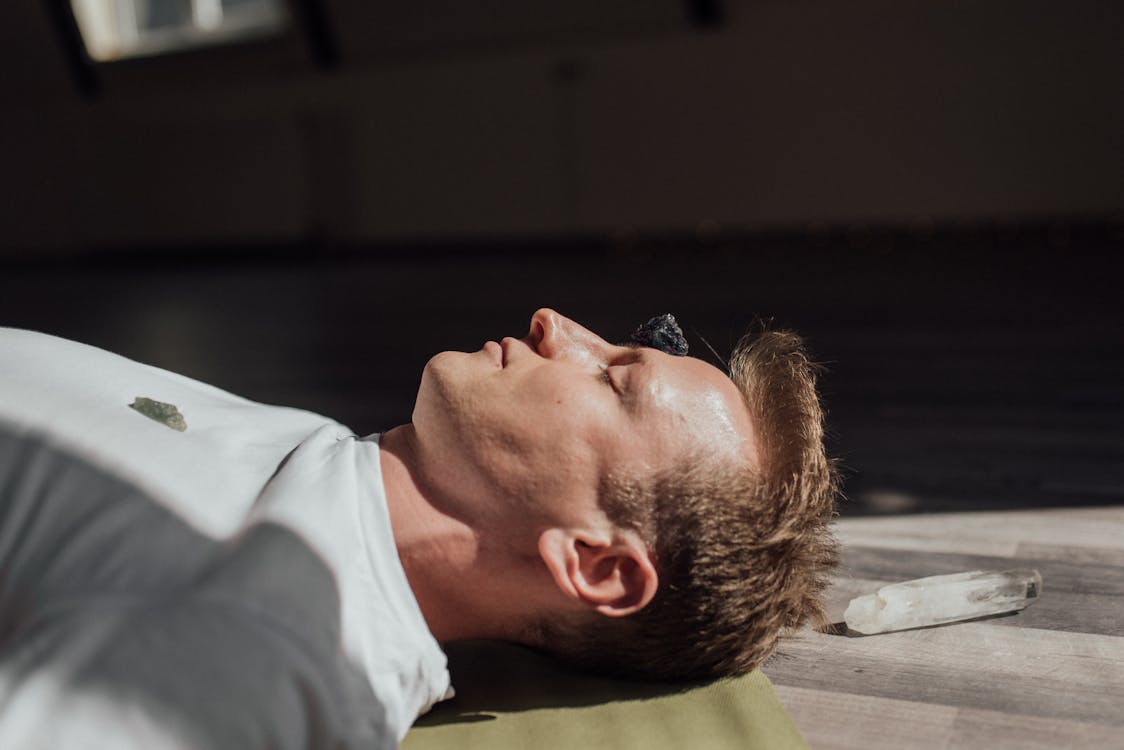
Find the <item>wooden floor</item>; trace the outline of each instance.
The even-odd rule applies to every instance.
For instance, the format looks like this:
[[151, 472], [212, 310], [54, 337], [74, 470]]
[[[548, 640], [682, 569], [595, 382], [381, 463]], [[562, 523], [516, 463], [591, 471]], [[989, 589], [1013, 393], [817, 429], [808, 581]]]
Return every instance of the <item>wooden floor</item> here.
[[780, 697], [814, 749], [881, 748], [1124, 748], [1124, 506], [1094, 508], [965, 513], [845, 519], [838, 524], [845, 560], [830, 597], [835, 622], [851, 597], [872, 593], [883, 584], [917, 577], [977, 569], [1037, 568], [1044, 579], [1041, 598], [1019, 614], [916, 630], [857, 637], [808, 632], [765, 667]]

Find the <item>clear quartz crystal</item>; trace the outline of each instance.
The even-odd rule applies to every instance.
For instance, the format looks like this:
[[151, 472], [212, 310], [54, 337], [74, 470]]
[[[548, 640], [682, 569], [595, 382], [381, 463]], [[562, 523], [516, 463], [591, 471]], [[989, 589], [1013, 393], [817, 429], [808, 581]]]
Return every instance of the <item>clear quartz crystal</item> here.
[[876, 593], [852, 599], [844, 614], [846, 625], [851, 630], [866, 635], [942, 624], [1020, 610], [1032, 603], [1042, 591], [1042, 580], [1038, 570], [1016, 569], [1005, 571], [976, 571], [927, 577], [884, 586]]

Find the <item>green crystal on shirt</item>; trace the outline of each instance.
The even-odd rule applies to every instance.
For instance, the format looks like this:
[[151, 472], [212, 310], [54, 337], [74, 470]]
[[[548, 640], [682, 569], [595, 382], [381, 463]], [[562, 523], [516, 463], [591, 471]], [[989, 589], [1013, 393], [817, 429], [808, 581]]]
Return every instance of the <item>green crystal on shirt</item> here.
[[138, 397], [128, 406], [149, 418], [161, 423], [170, 428], [182, 432], [186, 430], [186, 423], [183, 416], [175, 405], [144, 397]]

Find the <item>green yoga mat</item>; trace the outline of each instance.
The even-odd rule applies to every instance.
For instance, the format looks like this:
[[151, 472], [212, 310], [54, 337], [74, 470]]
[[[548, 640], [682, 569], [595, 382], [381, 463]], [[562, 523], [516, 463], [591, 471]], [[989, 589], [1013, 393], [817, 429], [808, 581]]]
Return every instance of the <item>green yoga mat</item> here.
[[711, 682], [674, 685], [610, 680], [574, 673], [531, 651], [496, 643], [456, 644], [447, 650], [457, 697], [439, 705], [418, 720], [403, 742], [402, 750], [485, 750], [549, 750], [556, 748], [675, 750], [682, 748], [764, 750], [807, 749], [807, 745], [777, 698], [767, 678], [759, 670], [742, 677]]

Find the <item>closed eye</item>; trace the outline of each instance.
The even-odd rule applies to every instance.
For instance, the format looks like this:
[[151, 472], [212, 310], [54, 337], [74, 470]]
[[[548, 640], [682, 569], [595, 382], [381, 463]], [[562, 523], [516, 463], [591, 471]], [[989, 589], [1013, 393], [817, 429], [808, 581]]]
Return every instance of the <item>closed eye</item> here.
[[601, 366], [599, 374], [599, 380], [610, 387], [616, 392], [616, 386], [613, 380], [608, 366]]
[[[611, 387], [621, 400], [627, 405], [632, 405], [634, 401], [634, 396], [632, 380], [633, 366], [642, 365], [646, 357], [644, 348], [637, 345], [627, 346], [630, 351], [606, 364], [599, 367], [598, 378], [601, 382]], [[615, 378], [612, 372], [613, 366], [618, 369]]]

